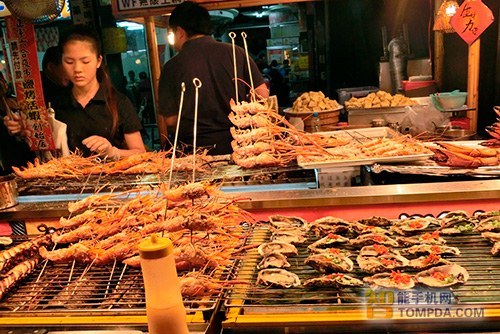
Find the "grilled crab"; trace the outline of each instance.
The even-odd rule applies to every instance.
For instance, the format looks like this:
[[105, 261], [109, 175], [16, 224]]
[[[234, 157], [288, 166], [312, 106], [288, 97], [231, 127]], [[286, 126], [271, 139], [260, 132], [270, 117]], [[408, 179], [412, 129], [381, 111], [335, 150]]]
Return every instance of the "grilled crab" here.
[[302, 284], [307, 287], [318, 287], [322, 288], [329, 287], [334, 287], [357, 286], [363, 286], [364, 283], [360, 280], [346, 274], [334, 273], [335, 274], [330, 274], [319, 277], [312, 278], [305, 280]]
[[465, 268], [459, 265], [453, 264], [449, 264], [431, 268], [427, 270], [421, 272], [415, 275], [415, 280], [418, 282], [428, 286], [435, 287], [444, 287], [453, 285], [459, 283], [465, 283], [469, 278], [469, 274]]
[[282, 269], [264, 269], [259, 271], [256, 283], [262, 285], [278, 287], [287, 288], [295, 287], [300, 285], [300, 281], [299, 277], [295, 274], [286, 270]]

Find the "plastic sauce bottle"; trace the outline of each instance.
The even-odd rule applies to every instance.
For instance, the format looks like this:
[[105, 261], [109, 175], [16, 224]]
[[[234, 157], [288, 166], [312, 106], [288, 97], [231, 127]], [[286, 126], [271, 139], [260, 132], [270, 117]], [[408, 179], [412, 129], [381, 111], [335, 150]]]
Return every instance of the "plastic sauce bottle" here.
[[173, 245], [170, 239], [157, 237], [155, 234], [144, 240], [139, 245], [140, 259], [145, 289], [146, 305], [146, 310], [148, 321], [148, 329], [150, 334], [162, 334], [166, 333], [173, 334], [189, 333], [186, 321], [186, 312], [183, 303], [180, 288], [180, 284], [177, 275], [173, 251]]
[[312, 116], [311, 124], [312, 126], [312, 132], [320, 132], [321, 130], [321, 121], [318, 113], [316, 112], [314, 112]]

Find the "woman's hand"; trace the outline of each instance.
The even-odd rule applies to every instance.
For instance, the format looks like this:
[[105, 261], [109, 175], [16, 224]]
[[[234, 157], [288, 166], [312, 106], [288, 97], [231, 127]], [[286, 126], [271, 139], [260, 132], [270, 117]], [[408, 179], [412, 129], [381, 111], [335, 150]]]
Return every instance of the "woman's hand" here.
[[83, 140], [82, 143], [92, 151], [98, 153], [102, 156], [114, 159], [120, 158], [120, 153], [119, 155], [120, 150], [112, 145], [106, 138], [100, 136], [94, 135]]
[[8, 131], [10, 135], [19, 135], [24, 136], [26, 133], [24, 123], [22, 117], [16, 114], [12, 113], [11, 116], [6, 116], [3, 118], [3, 122]]

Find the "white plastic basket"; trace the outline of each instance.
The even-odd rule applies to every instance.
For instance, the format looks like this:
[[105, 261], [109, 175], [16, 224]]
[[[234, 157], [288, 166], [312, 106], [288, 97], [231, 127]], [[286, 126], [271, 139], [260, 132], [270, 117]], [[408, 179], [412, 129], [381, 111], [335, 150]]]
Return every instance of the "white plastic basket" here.
[[319, 188], [349, 187], [352, 185], [352, 179], [361, 175], [361, 171], [359, 166], [355, 166], [351, 167], [343, 167], [324, 169], [317, 170], [317, 179]]

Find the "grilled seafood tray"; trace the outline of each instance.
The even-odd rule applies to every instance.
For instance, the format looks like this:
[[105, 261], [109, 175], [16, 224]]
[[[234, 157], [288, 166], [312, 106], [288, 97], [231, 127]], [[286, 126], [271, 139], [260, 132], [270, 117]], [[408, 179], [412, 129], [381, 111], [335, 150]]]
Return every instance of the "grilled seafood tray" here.
[[[328, 284], [315, 287], [306, 287], [303, 283], [309, 279], [325, 275], [304, 262], [311, 254], [308, 247], [320, 239], [309, 231], [303, 244], [295, 244], [299, 253], [295, 256], [287, 256], [287, 260], [290, 265], [286, 270], [296, 275], [300, 282], [293, 283], [289, 280], [282, 285], [288, 284], [288, 287], [265, 283], [266, 279], [259, 278], [259, 266], [263, 258], [256, 249], [249, 251], [238, 268], [236, 279], [251, 282], [246, 286], [234, 286], [224, 301], [228, 311], [228, 320], [224, 326], [229, 328], [241, 326], [253, 326], [260, 321], [271, 326], [293, 326], [293, 324], [329, 320], [333, 323], [346, 319], [340, 312], [362, 311], [359, 320], [367, 320], [366, 315], [367, 292], [372, 288], [362, 279], [374, 275], [362, 270], [356, 260], [361, 248], [341, 244], [333, 246], [350, 254], [353, 265], [352, 271], [341, 273], [360, 281], [361, 285], [344, 286]], [[446, 246], [459, 248], [459, 256], [442, 254], [443, 261], [461, 266], [468, 271], [469, 279], [463, 284], [436, 288], [426, 287], [426, 289], [437, 289], [441, 292], [449, 291], [453, 305], [478, 305], [484, 307], [500, 308], [500, 261], [492, 255], [492, 244], [478, 232], [470, 232], [461, 234], [441, 236], [446, 242]], [[269, 242], [272, 235], [271, 227], [267, 224], [255, 229], [250, 243], [257, 245]], [[418, 273], [421, 269], [405, 269], [400, 270], [411, 275]], [[431, 233], [435, 232], [436, 228], [429, 228], [420, 232]], [[420, 287], [416, 286], [405, 291], [419, 291]], [[404, 247], [398, 246], [393, 249], [401, 251]], [[315, 318], [309, 318], [312, 309]], [[280, 321], [291, 321], [280, 325]]]
[[[16, 178], [18, 191], [20, 196], [88, 193], [116, 191], [124, 191], [138, 187], [153, 188], [161, 182], [166, 181], [168, 175], [140, 174], [116, 174], [110, 175], [102, 174], [69, 179], [61, 177], [24, 179]], [[297, 166], [261, 168], [246, 170], [242, 169], [235, 165], [218, 165], [209, 172], [195, 174], [198, 180], [209, 180], [222, 183], [224, 187], [254, 186], [299, 183], [315, 184], [315, 177], [314, 170], [304, 169]], [[192, 177], [192, 172], [176, 172], [173, 176], [173, 184], [184, 182]]]
[[[145, 316], [145, 295], [141, 270], [119, 263], [101, 266], [96, 266], [73, 263], [58, 263], [39, 261], [32, 272], [12, 286], [5, 289], [3, 279], [0, 284], [3, 297], [0, 301], [0, 318], [17, 317], [34, 319], [33, 324], [40, 317], [50, 317], [54, 315], [64, 317], [70, 314], [90, 316], [111, 316], [130, 315]], [[183, 296], [184, 305], [188, 316], [188, 323], [195, 321], [207, 322], [213, 317], [216, 309], [226, 291], [223, 288], [201, 293], [197, 296]], [[224, 282], [231, 279], [234, 263], [217, 270], [202, 272], [203, 276], [218, 286], [225, 286]], [[31, 240], [35, 240], [38, 236], [14, 236], [1, 238], [10, 239], [14, 242], [7, 246], [0, 246], [2, 251]], [[26, 258], [37, 258], [36, 252], [25, 253]], [[179, 276], [188, 274], [180, 271]]]

